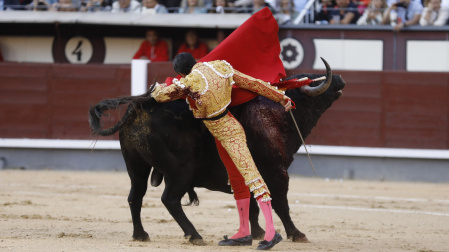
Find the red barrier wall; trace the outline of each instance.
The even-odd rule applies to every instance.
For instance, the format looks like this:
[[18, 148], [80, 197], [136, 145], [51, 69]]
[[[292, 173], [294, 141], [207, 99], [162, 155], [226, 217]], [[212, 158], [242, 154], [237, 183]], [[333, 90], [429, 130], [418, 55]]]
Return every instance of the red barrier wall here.
[[412, 148], [449, 149], [449, 73], [380, 72], [335, 71], [333, 72], [342, 75], [347, 85], [343, 91], [343, 95], [320, 120], [317, 126], [313, 131], [307, 142], [312, 144], [354, 146], [381, 147]]
[[[130, 94], [130, 66], [82, 65], [54, 64], [34, 64], [0, 63], [0, 138], [37, 138], [60, 139], [92, 139], [88, 123], [88, 110], [90, 106], [105, 98], [111, 98]], [[112, 139], [117, 137], [104, 138]]]
[[[449, 73], [376, 72], [348, 71], [333, 71], [342, 75], [347, 84], [340, 99], [325, 113], [307, 140], [307, 144], [354, 146], [449, 149]], [[0, 138], [37, 138], [60, 139], [92, 139], [87, 120], [89, 107], [101, 100], [130, 94], [130, 65], [88, 65], [0, 63]], [[154, 63], [149, 66], [148, 82], [164, 81], [165, 77], [173, 74], [170, 63]], [[115, 122], [120, 114], [110, 118]], [[117, 134], [113, 137], [101, 139], [117, 139]]]

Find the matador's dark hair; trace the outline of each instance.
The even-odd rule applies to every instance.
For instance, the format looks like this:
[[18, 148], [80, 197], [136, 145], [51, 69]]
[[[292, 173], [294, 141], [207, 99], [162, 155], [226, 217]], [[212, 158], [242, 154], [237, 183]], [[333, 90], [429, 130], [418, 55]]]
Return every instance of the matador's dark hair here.
[[173, 63], [174, 70], [178, 73], [184, 74], [187, 75], [190, 73], [194, 65], [197, 63], [192, 54], [185, 52], [184, 52], [175, 56]]

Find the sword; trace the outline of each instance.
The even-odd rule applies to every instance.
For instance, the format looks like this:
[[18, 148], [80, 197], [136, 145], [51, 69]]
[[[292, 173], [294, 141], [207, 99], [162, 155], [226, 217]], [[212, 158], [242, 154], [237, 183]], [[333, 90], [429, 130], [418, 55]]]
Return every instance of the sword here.
[[[313, 170], [314, 175], [316, 175], [315, 173], [315, 169], [311, 159], [310, 155], [308, 151], [304, 140], [298, 126], [294, 116], [291, 110], [289, 110], [291, 116], [296, 128], [300, 138], [304, 147], [308, 158], [310, 163]], [[327, 77], [323, 76], [312, 80], [312, 82], [313, 82], [325, 79]], [[304, 81], [309, 79], [306, 77], [303, 78], [298, 80], [299, 81]]]
[[294, 116], [291, 110], [289, 110], [291, 116], [296, 127], [297, 131], [299, 135], [303, 145], [305, 149], [310, 163], [313, 170], [314, 175], [316, 175], [315, 173], [315, 169], [310, 156], [308, 151], [304, 140], [298, 126]]

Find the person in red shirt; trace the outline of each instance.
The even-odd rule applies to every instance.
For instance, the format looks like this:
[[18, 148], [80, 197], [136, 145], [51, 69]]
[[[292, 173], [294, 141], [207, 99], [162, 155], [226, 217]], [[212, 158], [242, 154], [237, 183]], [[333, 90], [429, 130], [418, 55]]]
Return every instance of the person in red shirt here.
[[179, 49], [177, 53], [178, 54], [185, 52], [192, 54], [193, 57], [198, 60], [202, 58], [208, 54], [209, 50], [208, 46], [204, 43], [199, 41], [197, 32], [195, 30], [191, 30], [186, 32], [185, 39], [185, 43], [182, 44]]
[[165, 41], [159, 39], [159, 33], [155, 30], [148, 30], [146, 33], [146, 40], [142, 42], [140, 47], [133, 57], [133, 59], [148, 59], [153, 62], [160, 61], [168, 61], [169, 59], [168, 47]]

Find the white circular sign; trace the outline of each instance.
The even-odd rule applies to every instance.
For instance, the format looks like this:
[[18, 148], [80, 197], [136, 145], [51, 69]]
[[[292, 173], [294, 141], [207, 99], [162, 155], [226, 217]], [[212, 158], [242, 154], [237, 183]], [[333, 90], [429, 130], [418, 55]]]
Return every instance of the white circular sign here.
[[93, 54], [93, 48], [92, 44], [89, 39], [86, 38], [81, 36], [75, 36], [77, 37], [73, 37], [69, 40], [68, 41], [65, 46], [65, 55], [67, 59], [70, 63], [77, 64], [84, 64], [88, 62], [89, 62]]
[[291, 38], [285, 38], [280, 42], [281, 52], [280, 57], [286, 69], [293, 69], [298, 67], [302, 62], [304, 58], [304, 51], [303, 47], [299, 41], [295, 39]]

